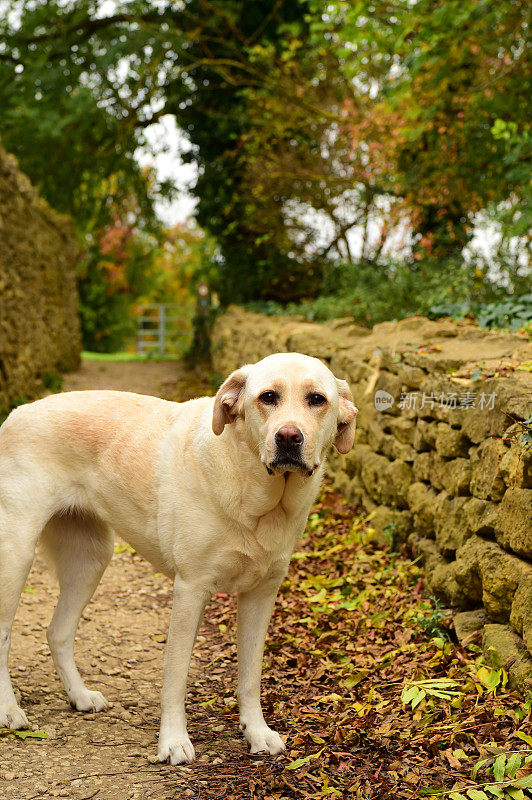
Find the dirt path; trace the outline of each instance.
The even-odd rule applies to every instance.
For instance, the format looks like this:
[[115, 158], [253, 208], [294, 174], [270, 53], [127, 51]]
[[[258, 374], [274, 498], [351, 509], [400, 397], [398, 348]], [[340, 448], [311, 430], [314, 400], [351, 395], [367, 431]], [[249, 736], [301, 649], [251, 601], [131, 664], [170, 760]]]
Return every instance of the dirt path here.
[[[112, 704], [110, 711], [95, 715], [72, 712], [51, 660], [45, 634], [58, 594], [55, 582], [41, 557], [37, 557], [16, 617], [10, 661], [13, 683], [34, 729], [45, 732], [48, 738], [19, 740], [12, 736], [0, 737], [0, 799], [5, 800], [34, 800], [51, 797], [105, 800], [147, 800], [151, 798], [199, 797], [219, 780], [220, 771], [237, 758], [247, 758], [245, 744], [237, 729], [237, 718], [232, 700], [227, 700], [228, 719], [222, 719], [212, 711], [213, 699], [234, 691], [235, 663], [231, 631], [220, 633], [215, 601], [211, 606], [200, 634], [191, 669], [189, 699], [189, 727], [199, 761], [194, 767], [177, 768], [155, 763], [163, 653], [171, 601], [171, 581], [154, 573], [148, 563], [118, 544], [115, 555], [80, 623], [76, 649], [78, 665], [89, 687], [101, 689]], [[201, 379], [187, 372], [177, 362], [117, 363], [88, 362], [76, 373], [65, 377], [64, 390], [108, 387], [150, 393], [173, 398], [193, 396], [201, 387]], [[253, 758], [248, 765], [253, 769], [260, 769], [261, 759]]]
[[181, 362], [172, 360], [166, 361], [134, 361], [128, 362], [94, 361], [83, 361], [79, 370], [64, 376], [63, 387], [64, 391], [72, 391], [88, 389], [112, 389], [153, 395], [171, 399], [185, 399], [207, 389], [201, 385], [201, 377], [185, 369]]

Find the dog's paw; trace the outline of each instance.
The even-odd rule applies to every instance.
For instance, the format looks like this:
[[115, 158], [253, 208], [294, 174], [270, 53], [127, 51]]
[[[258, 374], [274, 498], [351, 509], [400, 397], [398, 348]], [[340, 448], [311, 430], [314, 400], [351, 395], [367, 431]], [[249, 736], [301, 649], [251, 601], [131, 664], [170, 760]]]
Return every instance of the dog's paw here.
[[85, 689], [85, 690], [75, 695], [70, 697], [70, 703], [73, 709], [84, 712], [98, 712], [109, 708], [109, 703], [101, 692], [97, 691], [93, 691]]
[[30, 727], [28, 720], [23, 710], [15, 704], [4, 709], [0, 709], [0, 728], [8, 728], [12, 730], [26, 729]]
[[250, 751], [252, 754], [264, 752], [271, 755], [276, 755], [286, 750], [286, 747], [279, 734], [265, 725], [260, 727], [254, 728], [241, 724], [240, 729], [250, 746]]
[[194, 748], [187, 734], [180, 735], [160, 740], [158, 748], [158, 760], [161, 762], [167, 762], [174, 766], [185, 763], [192, 763], [195, 759], [195, 753]]

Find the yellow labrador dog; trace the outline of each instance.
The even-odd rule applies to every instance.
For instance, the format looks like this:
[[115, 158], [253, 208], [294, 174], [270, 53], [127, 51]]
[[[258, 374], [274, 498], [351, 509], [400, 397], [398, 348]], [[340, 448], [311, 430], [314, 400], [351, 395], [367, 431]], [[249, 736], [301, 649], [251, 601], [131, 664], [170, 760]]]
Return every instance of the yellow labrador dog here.
[[282, 739], [265, 723], [260, 704], [260, 680], [264, 641], [274, 601], [322, 478], [326, 453], [332, 443], [344, 454], [353, 446], [356, 410], [346, 381], [338, 380], [320, 360], [296, 353], [275, 354], [230, 374], [216, 395], [180, 403], [119, 391], [83, 391], [53, 395], [14, 410], [0, 429], [0, 727], [25, 728], [29, 722], [18, 705], [8, 675], [8, 657], [12, 622], [39, 538], [56, 568], [61, 593], [47, 634], [52, 656], [73, 708], [83, 711], [100, 711], [108, 706], [104, 695], [85, 686], [74, 661], [73, 648], [79, 617], [92, 595], [113, 552], [113, 530], [174, 582], [173, 606], [165, 658], [158, 757], [173, 764], [194, 761], [194, 748], [187, 734], [185, 707], [186, 680], [192, 649], [207, 601], [216, 592], [238, 593], [238, 693], [241, 729], [253, 752], [276, 754], [285, 749]]

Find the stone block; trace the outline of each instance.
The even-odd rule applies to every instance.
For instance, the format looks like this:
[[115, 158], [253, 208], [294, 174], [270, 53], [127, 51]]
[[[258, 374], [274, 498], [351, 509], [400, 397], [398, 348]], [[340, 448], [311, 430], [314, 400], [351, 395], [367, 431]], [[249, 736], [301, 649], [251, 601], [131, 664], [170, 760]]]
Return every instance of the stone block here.
[[[465, 417], [462, 429], [472, 442], [479, 444], [489, 437], [501, 437], [512, 422], [512, 416], [522, 419], [527, 419], [532, 412], [532, 398], [523, 389], [523, 384], [521, 378], [514, 376], [508, 376], [502, 380], [494, 379], [483, 381], [481, 385], [476, 387], [477, 401], [474, 408], [470, 409]], [[481, 401], [482, 394], [486, 398], [494, 397], [493, 408], [490, 407], [490, 400], [482, 408]]]
[[356, 439], [359, 444], [367, 443], [368, 439], [367, 438], [367, 434], [366, 430], [357, 426], [357, 430]]
[[469, 460], [465, 458], [458, 458], [451, 461], [446, 461], [443, 470], [443, 485], [445, 490], [452, 494], [460, 496], [469, 494], [469, 487], [471, 471], [471, 466]]
[[520, 583], [514, 596], [512, 603], [510, 617], [510, 622], [515, 631], [524, 638], [524, 630], [526, 627], [527, 635], [527, 641], [525, 642], [529, 650], [532, 650], [532, 575], [527, 575]]
[[500, 472], [507, 487], [532, 488], [532, 449], [526, 450], [519, 441], [513, 442], [501, 459], [500, 466]]
[[415, 531], [409, 535], [407, 541], [414, 558], [420, 558], [427, 574], [431, 574], [437, 567], [448, 565], [446, 561], [439, 551], [434, 540], [421, 536]]
[[458, 369], [464, 365], [464, 360], [459, 358], [446, 357], [439, 354], [430, 353], [411, 352], [404, 355], [404, 361], [411, 366], [416, 367], [429, 372], [434, 372], [447, 373]]
[[330, 362], [330, 368], [337, 377], [341, 377], [345, 379], [350, 383], [356, 383], [367, 380], [375, 371], [358, 356], [354, 347], [352, 350], [335, 352], [332, 356]]
[[381, 451], [388, 459], [393, 460], [395, 457], [394, 453], [395, 447], [397, 443], [393, 436], [389, 434], [383, 434], [384, 437], [381, 444]]
[[445, 422], [439, 422], [437, 425], [437, 431], [435, 439], [435, 447], [438, 454], [444, 458], [454, 458], [467, 456], [470, 443], [467, 437], [459, 430], [453, 428]]
[[509, 620], [513, 600], [516, 591], [522, 580], [532, 573], [532, 566], [513, 555], [507, 553], [496, 543], [484, 540], [477, 536], [471, 536], [463, 546], [456, 551], [456, 563], [461, 562], [478, 573], [482, 589], [482, 602], [488, 614], [494, 621], [504, 623]]
[[373, 501], [379, 504], [382, 500], [383, 489], [386, 489], [386, 470], [390, 462], [384, 456], [371, 452], [365, 454], [362, 464], [361, 471], [361, 476], [362, 482], [366, 491]]
[[478, 610], [460, 612], [453, 617], [453, 624], [458, 640], [462, 644], [466, 641], [470, 641], [475, 633], [482, 631], [484, 625], [489, 623], [490, 620], [484, 609], [476, 609]]
[[464, 569], [465, 564], [454, 562], [447, 563], [441, 556], [442, 561], [432, 569], [428, 563], [425, 568], [427, 585], [429, 591], [445, 604], [454, 608], [468, 608], [472, 602], [480, 602], [480, 597], [471, 597], [478, 580], [475, 571]]
[[425, 438], [424, 433], [423, 427], [420, 427], [419, 423], [426, 424], [424, 420], [419, 420], [414, 432], [413, 441], [413, 447], [419, 452], [427, 452], [431, 450], [431, 446], [429, 441]]
[[394, 370], [403, 384], [410, 389], [418, 389], [426, 378], [427, 374], [424, 370], [418, 367], [414, 367], [400, 362]]
[[379, 425], [379, 420], [375, 419], [370, 421], [367, 428], [368, 443], [375, 452], [382, 452], [382, 448], [384, 443], [386, 434], [384, 433], [380, 424]]
[[506, 454], [507, 448], [501, 440], [490, 438], [483, 442], [471, 458], [471, 475], [470, 490], [473, 495], [481, 499], [487, 499], [500, 502], [506, 489], [500, 467], [502, 458]]
[[367, 492], [365, 490], [360, 484], [357, 488], [359, 495], [359, 500], [360, 504], [366, 511], [371, 512], [375, 510], [379, 507], [379, 502], [375, 501], [373, 497]]
[[532, 558], [532, 489], [511, 487], [506, 490], [502, 501], [499, 505], [495, 532], [497, 540], [502, 546], [513, 551], [518, 554], [527, 558]]
[[[351, 451], [343, 456], [343, 468], [347, 474], [350, 478], [354, 478], [355, 476], [359, 475], [360, 471], [361, 459], [359, 454], [358, 456], [353, 448]], [[358, 442], [356, 447], [360, 447], [360, 445], [364, 443]]]
[[392, 459], [399, 459], [408, 462], [413, 463], [418, 455], [416, 450], [411, 446], [392, 437], [391, 453]]
[[382, 346], [378, 346], [374, 348], [370, 358], [370, 364], [377, 366], [381, 369], [397, 373], [398, 362], [398, 358], [389, 346], [384, 345]]
[[409, 445], [413, 445], [414, 435], [416, 425], [413, 420], [402, 417], [397, 417], [395, 418], [387, 419], [385, 425], [385, 431], [392, 434], [399, 442]]
[[399, 415], [400, 411], [398, 403], [401, 393], [402, 385], [400, 379], [394, 374], [384, 370], [381, 370], [378, 375], [373, 391], [368, 399], [374, 406], [374, 397], [378, 391], [383, 391], [391, 395], [394, 401], [393, 405], [387, 409], [387, 413], [391, 415]]
[[360, 474], [364, 461], [368, 456], [372, 454], [372, 448], [367, 444], [355, 444], [349, 454], [350, 461], [353, 465], [352, 468], [355, 474]]
[[345, 469], [346, 459], [346, 454], [341, 454], [332, 446], [327, 455], [327, 463], [329, 471], [341, 470]]
[[421, 419], [417, 421], [416, 428], [413, 439], [413, 444], [416, 450], [423, 450], [435, 448], [436, 438], [438, 431], [438, 423]]
[[322, 326], [311, 323], [300, 323], [296, 322], [293, 326], [287, 341], [287, 347], [289, 352], [298, 352], [314, 356], [328, 362], [343, 344], [341, 335], [333, 332]]
[[437, 509], [434, 515], [434, 524], [437, 544], [443, 555], [447, 558], [454, 558], [455, 551], [464, 544], [472, 534], [464, 508], [467, 502], [467, 498], [449, 496], [446, 492], [442, 492], [438, 497]]
[[393, 505], [404, 509], [408, 508], [407, 491], [412, 482], [413, 478], [412, 468], [406, 463], [399, 460], [395, 460], [388, 464], [385, 472], [384, 481], [381, 494], [383, 503], [387, 505]]
[[[466, 417], [468, 409], [461, 405], [462, 393], [468, 389], [463, 383], [458, 384], [452, 377], [430, 373], [420, 387], [421, 401], [425, 392], [425, 398], [434, 398], [433, 407], [430, 412], [431, 417], [439, 421], [445, 422], [453, 427], [461, 427]], [[424, 411], [420, 410], [421, 416]]]
[[468, 409], [460, 406], [459, 403], [460, 391], [457, 390], [455, 385], [452, 390], [445, 394], [444, 402], [436, 405], [434, 413], [437, 420], [444, 422], [455, 428], [461, 428], [467, 417]]
[[466, 516], [467, 524], [472, 533], [493, 536], [495, 535], [495, 531], [498, 515], [499, 505], [491, 502], [472, 497], [466, 500], [464, 507], [464, 512]]
[[486, 624], [483, 630], [482, 648], [486, 659], [489, 665], [496, 669], [502, 667], [506, 668], [508, 672], [508, 684], [511, 689], [518, 689], [522, 691], [529, 691], [532, 687], [532, 657], [519, 637], [509, 626], [498, 624]]
[[434, 516], [437, 510], [438, 501], [437, 496], [433, 489], [426, 484], [419, 482], [415, 482], [410, 485], [407, 494], [408, 505], [413, 515], [415, 528], [429, 536], [434, 538]]
[[350, 503], [356, 502], [355, 496], [358, 494], [358, 486], [353, 484], [353, 480], [344, 472], [339, 470], [334, 472], [334, 485]]
[[375, 529], [377, 536], [377, 541], [382, 545], [388, 545], [395, 548], [405, 542], [412, 529], [412, 515], [407, 511], [401, 511], [384, 506], [380, 506], [375, 509], [370, 525]]
[[340, 331], [343, 335], [348, 336], [350, 340], [353, 338], [364, 337], [370, 335], [371, 329], [354, 323], [352, 317], [344, 317], [331, 320], [327, 322], [323, 323], [324, 327], [328, 328], [335, 332]]
[[471, 465], [469, 459], [465, 458], [457, 458], [447, 462], [435, 453], [432, 452], [430, 462], [430, 481], [433, 486], [438, 489], [442, 489], [453, 495], [461, 496], [469, 494], [469, 489], [471, 474]]
[[428, 482], [430, 478], [430, 468], [431, 454], [428, 452], [420, 452], [414, 461], [413, 466], [413, 473], [415, 481], [421, 481]]

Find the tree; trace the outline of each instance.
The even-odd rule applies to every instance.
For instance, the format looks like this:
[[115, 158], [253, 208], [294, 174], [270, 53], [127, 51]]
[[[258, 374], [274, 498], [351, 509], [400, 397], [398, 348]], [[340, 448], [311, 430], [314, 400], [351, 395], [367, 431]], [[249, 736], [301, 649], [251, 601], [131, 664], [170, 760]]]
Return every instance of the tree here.
[[198, 223], [217, 239], [220, 249], [218, 288], [222, 302], [251, 300], [272, 297], [286, 301], [307, 293], [315, 294], [320, 288], [320, 271], [316, 266], [311, 267], [294, 253], [294, 242], [285, 234], [284, 205], [289, 196], [280, 192], [265, 198], [255, 191], [249, 172], [250, 151], [255, 121], [257, 92], [271, 97], [279, 92], [287, 36], [307, 36], [307, 26], [304, 20], [307, 5], [299, 0], [236, 0], [230, 2], [190, 0], [182, 24], [190, 40], [185, 52], [190, 64], [170, 92], [168, 109], [172, 110], [194, 145], [194, 157], [200, 169], [195, 191], [198, 198]]
[[[385, 0], [364, 0], [351, 5], [332, 1], [327, 7], [327, 23], [316, 23], [316, 38], [321, 41], [325, 34], [333, 42], [344, 74], [356, 81], [362, 94], [372, 97], [371, 123], [366, 124], [365, 136], [384, 145], [392, 162], [396, 196], [403, 204], [413, 228], [414, 258], [444, 260], [459, 256], [470, 237], [475, 214], [491, 205], [524, 200], [528, 192], [530, 172], [529, 153], [521, 146], [518, 157], [523, 169], [508, 169], [504, 143], [491, 133], [497, 120], [512, 121], [525, 137], [530, 128], [529, 103], [532, 87], [527, 34], [530, 15], [529, 4], [522, 0], [503, 0], [497, 4], [486, 0], [418, 0], [414, 3], [401, 2], [391, 5]], [[359, 108], [353, 107], [354, 117], [361, 124]], [[319, 14], [319, 4], [313, 3], [313, 11]]]
[[[103, 14], [91, 0], [14, 0], [0, 24], [0, 68], [1, 136], [53, 206], [74, 215], [80, 235], [89, 237], [111, 223], [110, 209], [134, 196], [141, 211], [138, 224], [147, 234], [156, 231], [153, 198], [170, 188], [145, 181], [133, 157], [147, 125], [171, 112], [194, 145], [190, 156], [198, 162], [198, 221], [218, 243], [214, 263], [221, 302], [311, 297], [328, 286], [338, 260], [371, 265], [384, 281], [390, 276], [388, 243], [403, 233], [404, 267], [418, 280], [428, 281], [459, 268], [464, 291], [487, 282], [487, 265], [481, 265], [479, 279], [461, 260], [477, 214], [490, 214], [512, 235], [525, 237], [526, 208], [519, 219], [515, 209], [529, 197], [530, 123], [525, 115], [531, 87], [526, 35], [528, 7], [523, 0], [441, 0], [390, 3], [385, 0], [329, 1], [326, 6], [315, 0], [189, 0], [182, 4], [130, 0]], [[349, 231], [359, 230], [360, 247], [353, 253]], [[505, 278], [517, 281], [517, 267], [507, 267]]]
[[[242, 138], [249, 127], [249, 86], [266, 82], [269, 77], [253, 65], [253, 46], [269, 47], [273, 62], [280, 60], [285, 26], [296, 24], [303, 28], [304, 5], [297, 0], [275, 2], [191, 0], [181, 8], [167, 2], [156, 9], [142, 0], [121, 4], [108, 16], [100, 15], [89, 0], [77, 2], [13, 3], [18, 14], [5, 16], [1, 25], [7, 45], [0, 54], [0, 92], [6, 112], [0, 129], [7, 147], [17, 154], [23, 167], [55, 208], [72, 213], [81, 231], [91, 231], [108, 220], [109, 199], [100, 190], [112, 175], [116, 191], [112, 203], [134, 193], [143, 206], [146, 220], [153, 220], [153, 195], [169, 188], [158, 186], [148, 193], [132, 156], [142, 140], [142, 129], [164, 113], [174, 113], [195, 146], [200, 170], [198, 185], [200, 223], [220, 242], [219, 287], [223, 299], [247, 299], [274, 294], [288, 298], [319, 287], [318, 276], [310, 281], [306, 266], [301, 267], [289, 252], [290, 241], [271, 245], [260, 222], [260, 210], [243, 191], [245, 164], [241, 155]], [[283, 198], [276, 198], [278, 228], [282, 225]], [[25, 120], [25, 135], [20, 136], [21, 120]]]

